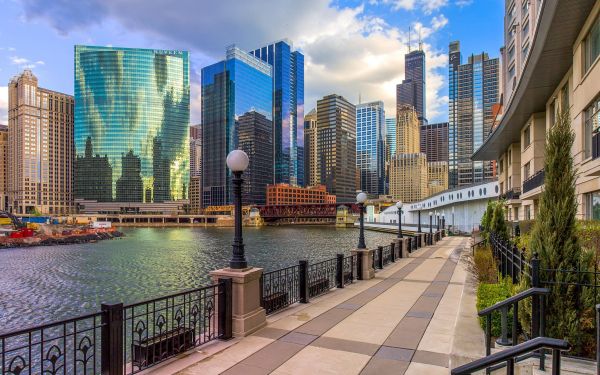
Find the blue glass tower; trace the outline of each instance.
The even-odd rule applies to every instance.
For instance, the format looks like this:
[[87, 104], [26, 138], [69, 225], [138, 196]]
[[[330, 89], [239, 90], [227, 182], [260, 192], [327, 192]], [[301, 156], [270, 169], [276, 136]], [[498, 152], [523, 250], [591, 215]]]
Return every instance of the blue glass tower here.
[[234, 46], [229, 46], [227, 50], [225, 60], [203, 68], [201, 81], [202, 91], [202, 105], [201, 112], [203, 132], [203, 142], [202, 201], [204, 206], [231, 204], [230, 174], [226, 166], [226, 155], [232, 150], [238, 147], [238, 137], [237, 130], [240, 117], [250, 112], [255, 112], [262, 115], [270, 122], [272, 121], [273, 98], [272, 91], [273, 85], [272, 70], [271, 66]]
[[385, 186], [385, 162], [386, 152], [385, 148], [386, 128], [384, 106], [382, 101], [360, 104], [356, 106], [356, 163], [358, 172], [360, 176], [360, 183], [362, 191], [372, 195], [377, 195], [384, 194]]
[[303, 162], [304, 144], [303, 121], [304, 95], [304, 55], [297, 51], [293, 51], [290, 41], [283, 40], [262, 47], [250, 52], [254, 56], [271, 65], [273, 69], [273, 109], [275, 182], [303, 186], [305, 183]]
[[75, 125], [74, 134], [76, 155], [75, 166], [75, 197], [100, 201], [133, 202], [160, 202], [186, 198], [189, 178], [189, 130], [190, 108], [189, 53], [181, 51], [83, 46], [77, 45], [75, 49]]

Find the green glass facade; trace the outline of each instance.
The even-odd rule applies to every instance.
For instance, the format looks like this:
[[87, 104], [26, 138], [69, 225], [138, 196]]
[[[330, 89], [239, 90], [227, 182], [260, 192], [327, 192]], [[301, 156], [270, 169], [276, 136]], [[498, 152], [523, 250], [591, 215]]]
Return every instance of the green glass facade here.
[[187, 198], [187, 188], [189, 184], [189, 133], [190, 109], [189, 52], [180, 51], [82, 46], [77, 45], [75, 49], [75, 148], [76, 154], [74, 192], [75, 198], [103, 201], [130, 202], [160, 202]]

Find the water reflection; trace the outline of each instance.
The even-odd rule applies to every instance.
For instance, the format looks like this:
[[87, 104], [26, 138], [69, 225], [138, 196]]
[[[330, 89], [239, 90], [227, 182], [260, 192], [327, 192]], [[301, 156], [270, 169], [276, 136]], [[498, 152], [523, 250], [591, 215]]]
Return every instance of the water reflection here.
[[[0, 331], [4, 332], [28, 325], [51, 321], [97, 310], [101, 302], [119, 302], [130, 303], [204, 285], [209, 281], [207, 272], [227, 265], [231, 255], [232, 228], [133, 228], [124, 230], [126, 238], [89, 244], [0, 250]], [[347, 253], [356, 246], [358, 232], [353, 229], [338, 229], [331, 227], [296, 227], [245, 228], [244, 237], [249, 264], [271, 270], [295, 264], [300, 259], [316, 260], [331, 257], [340, 252]], [[366, 239], [368, 247], [390, 242], [393, 235], [366, 231]]]

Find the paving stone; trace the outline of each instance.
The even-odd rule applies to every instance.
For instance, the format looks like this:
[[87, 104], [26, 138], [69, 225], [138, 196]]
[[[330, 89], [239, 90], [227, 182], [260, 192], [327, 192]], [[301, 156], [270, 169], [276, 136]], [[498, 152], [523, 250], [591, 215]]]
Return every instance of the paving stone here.
[[416, 349], [422, 337], [426, 330], [430, 320], [426, 318], [405, 316], [388, 337], [384, 343], [385, 346], [390, 346], [411, 349]]
[[279, 341], [293, 343], [301, 345], [308, 345], [313, 341], [319, 336], [296, 332], [292, 332], [280, 338]]
[[221, 373], [223, 375], [268, 375], [271, 371], [267, 369], [255, 366], [239, 363], [227, 370]]
[[403, 375], [407, 369], [410, 363], [409, 362], [397, 361], [383, 358], [373, 357], [361, 372], [360, 375]]
[[263, 368], [272, 371], [280, 366], [297, 353], [305, 346], [293, 343], [285, 342], [279, 340], [272, 343], [263, 348], [242, 361], [239, 363], [242, 364]]
[[344, 309], [333, 308], [318, 316], [306, 323], [296, 329], [295, 332], [305, 333], [306, 334], [319, 336], [323, 334], [354, 312], [352, 310]]
[[337, 305], [336, 308], [341, 309], [353, 310], [353, 311], [357, 310], [363, 306], [364, 305], [353, 303], [344, 303]]
[[375, 355], [375, 357], [393, 360], [397, 361], [401, 361], [410, 362], [412, 357], [414, 353], [414, 350], [394, 347], [382, 346]]
[[376, 353], [380, 346], [376, 344], [366, 343], [350, 340], [346, 340], [337, 338], [327, 337], [321, 337], [311, 343], [310, 345], [319, 347], [356, 353], [363, 354], [371, 356]]
[[266, 327], [262, 329], [253, 334], [253, 336], [257, 336], [276, 340], [290, 332], [289, 330], [274, 328], [268, 327]]
[[431, 311], [420, 311], [412, 310], [408, 312], [407, 313], [405, 316], [408, 317], [423, 318], [428, 319], [428, 320], [432, 318], [434, 313]]
[[414, 354], [412, 358], [412, 362], [416, 362], [420, 363], [433, 365], [443, 367], [449, 367], [449, 357], [447, 354], [434, 352], [417, 350]]

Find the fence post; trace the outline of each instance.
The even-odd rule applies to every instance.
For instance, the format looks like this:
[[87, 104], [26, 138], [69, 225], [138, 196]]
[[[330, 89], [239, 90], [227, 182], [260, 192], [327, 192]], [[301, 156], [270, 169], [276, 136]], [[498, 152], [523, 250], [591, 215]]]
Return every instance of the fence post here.
[[511, 273], [513, 284], [517, 284], [518, 283], [517, 274], [517, 270], [516, 263], [515, 254], [518, 254], [518, 249], [516, 245], [517, 244], [515, 244], [512, 249], [511, 256]]
[[308, 260], [299, 260], [299, 273], [300, 303], [309, 303], [308, 272]]
[[101, 304], [102, 315], [101, 342], [101, 373], [104, 375], [122, 375], [124, 370], [124, 365], [123, 360], [124, 356], [123, 333], [123, 303], [115, 304]]
[[232, 278], [219, 278], [218, 281], [219, 282], [218, 289], [219, 294], [218, 307], [219, 331], [222, 340], [228, 340], [232, 338], [232, 310], [233, 306], [232, 301]]
[[377, 249], [379, 259], [378, 260], [378, 267], [379, 269], [383, 269], [383, 248], [382, 246], [378, 246]]
[[396, 250], [395, 247], [396, 243], [394, 242], [392, 242], [391, 245], [391, 261], [394, 262], [395, 262], [396, 258], [396, 253], [395, 255]]
[[363, 261], [363, 257], [362, 253], [357, 253], [356, 256], [357, 267], [356, 265], [357, 272], [356, 279], [359, 280], [363, 280], [362, 270], [363, 264], [362, 266]]
[[343, 288], [344, 286], [344, 274], [343, 270], [344, 266], [344, 254], [337, 254], [336, 257], [336, 278], [337, 288]]
[[[538, 298], [534, 297], [532, 300], [532, 337], [538, 337], [540, 330], [540, 304]], [[531, 283], [532, 287], [540, 287], [539, 272], [540, 262], [538, 256], [537, 251], [531, 260]]]
[[598, 350], [600, 343], [600, 304], [597, 304], [595, 308], [596, 308], [596, 346], [597, 348], [596, 353], [597, 373], [598, 374], [600, 374], [600, 350]]

